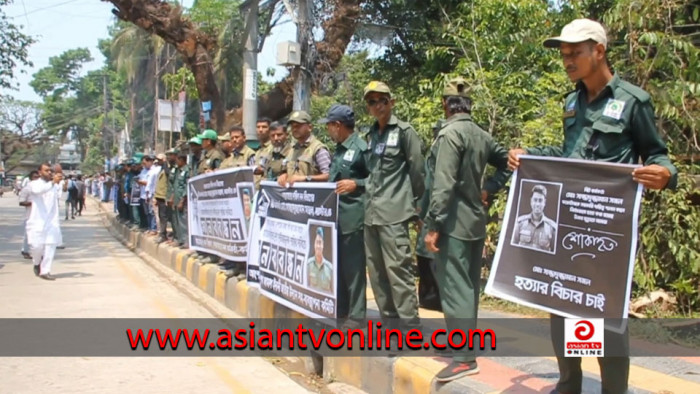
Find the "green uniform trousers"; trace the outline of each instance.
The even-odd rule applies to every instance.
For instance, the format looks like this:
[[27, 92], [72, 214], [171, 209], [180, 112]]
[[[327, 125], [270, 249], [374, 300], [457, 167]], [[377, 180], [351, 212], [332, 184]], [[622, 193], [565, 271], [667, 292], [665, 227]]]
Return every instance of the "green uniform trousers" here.
[[[581, 365], [581, 358], [575, 357], [564, 357], [564, 342], [565, 320], [562, 316], [551, 315], [550, 322], [551, 337], [559, 368], [560, 377], [556, 387], [557, 391], [564, 393], [581, 393], [583, 376]], [[627, 393], [630, 361], [629, 357], [601, 357], [597, 359], [600, 367], [601, 389], [601, 394], [622, 394]], [[606, 329], [604, 337], [606, 348], [613, 347], [620, 350], [616, 354], [629, 353], [629, 339], [628, 330], [620, 335]]]
[[374, 295], [377, 304], [382, 318], [398, 318], [407, 320], [406, 324], [418, 324], [418, 306], [414, 273], [412, 269], [412, 259], [407, 221], [401, 223], [386, 225], [365, 225], [364, 236], [367, 266]]
[[348, 234], [339, 234], [338, 262], [340, 274], [338, 277], [338, 298], [337, 317], [342, 318], [358, 319], [361, 320], [366, 318], [366, 266], [363, 231], [359, 230]]
[[179, 243], [189, 246], [188, 223], [188, 213], [186, 209], [181, 211], [174, 209], [175, 213], [175, 217], [177, 225], [177, 229], [176, 233], [178, 238]]
[[[448, 331], [459, 329], [466, 333], [477, 328], [477, 314], [479, 301], [480, 285], [481, 262], [484, 243], [484, 239], [467, 241], [451, 237], [446, 234], [440, 234], [437, 245], [439, 251], [436, 255], [436, 277], [439, 289], [442, 308], [446, 319], [446, 327]], [[453, 350], [453, 360], [459, 362], [475, 361], [475, 352], [466, 347], [462, 350]], [[486, 338], [486, 343], [489, 343], [490, 338]], [[457, 335], [455, 342], [459, 340]]]

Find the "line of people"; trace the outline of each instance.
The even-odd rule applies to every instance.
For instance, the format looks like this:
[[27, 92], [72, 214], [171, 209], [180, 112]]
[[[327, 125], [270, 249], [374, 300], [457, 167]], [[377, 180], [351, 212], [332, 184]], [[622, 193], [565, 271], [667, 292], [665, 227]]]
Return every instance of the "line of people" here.
[[[364, 139], [356, 130], [353, 108], [336, 103], [320, 121], [336, 146], [333, 153], [312, 133], [312, 117], [304, 111], [293, 111], [286, 126], [263, 118], [256, 124], [260, 149], [254, 151], [246, 145], [244, 129], [236, 127], [221, 134], [209, 129], [188, 141], [191, 158], [182, 150], [167, 151], [166, 161], [158, 159], [158, 173], [150, 176], [152, 156], [123, 164], [119, 181], [133, 210], [120, 209], [120, 216], [153, 231], [152, 197], [162, 223], [159, 241], [166, 241], [165, 222], [173, 224], [173, 242], [187, 249], [187, 178], [226, 167], [254, 166], [256, 185], [263, 179], [276, 180], [281, 187], [289, 187], [298, 182], [335, 182], [339, 196], [338, 317], [362, 320], [366, 315], [366, 277], [370, 282], [382, 318], [400, 318], [406, 328], [419, 326], [419, 295], [425, 295], [424, 303], [443, 309], [449, 329], [475, 329], [479, 302], [481, 263], [486, 233], [486, 209], [490, 196], [504, 187], [521, 154], [563, 157], [644, 164], [632, 174], [634, 180], [651, 189], [675, 187], [677, 173], [658, 134], [648, 93], [613, 74], [607, 59], [607, 34], [600, 23], [581, 18], [564, 27], [560, 36], [545, 40], [545, 47], [559, 48], [567, 74], [577, 88], [567, 95], [563, 114], [564, 146], [505, 149], [472, 120], [470, 88], [463, 78], [451, 78], [442, 91], [441, 103], [445, 118], [435, 129], [434, 140], [424, 160], [420, 138], [410, 124], [393, 115], [395, 98], [387, 84], [374, 80], [365, 87], [363, 98], [374, 122]], [[582, 376], [579, 359], [562, 357], [563, 319], [552, 316], [552, 335], [561, 374], [555, 393], [580, 393]], [[601, 358], [603, 392], [620, 393], [626, 392], [629, 358]], [[474, 353], [466, 350], [453, 353], [453, 362], [436, 375], [441, 383], [479, 372]], [[411, 224], [418, 230], [418, 272], [426, 278], [425, 287], [417, 292], [409, 232]], [[234, 275], [242, 275], [245, 267], [222, 261], [215, 256], [198, 254], [203, 263], [218, 263]], [[495, 167], [494, 175], [482, 180], [488, 165]], [[133, 190], [144, 186], [137, 199]], [[627, 341], [626, 334], [616, 340]], [[287, 137], [290, 129], [294, 140]]]

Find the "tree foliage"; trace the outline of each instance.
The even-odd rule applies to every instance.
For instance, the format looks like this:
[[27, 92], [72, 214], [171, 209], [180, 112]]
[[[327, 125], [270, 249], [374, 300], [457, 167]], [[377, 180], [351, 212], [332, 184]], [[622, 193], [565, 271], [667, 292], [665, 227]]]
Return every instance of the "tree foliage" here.
[[28, 55], [28, 50], [31, 44], [35, 42], [33, 38], [21, 32], [21, 27], [11, 23], [4, 11], [3, 7], [11, 3], [13, 0], [0, 0], [0, 35], [2, 38], [2, 45], [0, 45], [0, 89], [10, 89], [14, 87], [13, 81], [19, 66], [33, 66]]

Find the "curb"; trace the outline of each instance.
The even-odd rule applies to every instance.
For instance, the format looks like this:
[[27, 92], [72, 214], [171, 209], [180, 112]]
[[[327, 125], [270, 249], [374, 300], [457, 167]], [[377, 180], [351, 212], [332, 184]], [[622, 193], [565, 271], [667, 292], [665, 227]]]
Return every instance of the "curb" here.
[[[257, 288], [248, 287], [246, 280], [240, 281], [235, 277], [228, 277], [214, 264], [201, 264], [188, 252], [163, 244], [156, 244], [154, 238], [133, 230], [118, 221], [116, 216], [97, 202], [100, 210], [105, 216], [110, 233], [133, 252], [142, 252], [183, 276], [195, 286], [228, 308], [240, 315], [250, 318], [302, 318], [301, 314], [262, 296]], [[436, 373], [446, 365], [444, 361], [432, 358], [346, 357], [324, 357], [323, 362], [323, 378], [328, 382], [341, 382], [371, 393], [441, 394], [454, 393], [484, 394], [495, 392], [493, 388], [467, 377], [445, 384], [439, 384], [433, 380]], [[300, 357], [305, 363], [309, 372], [313, 372], [313, 364], [310, 357]]]

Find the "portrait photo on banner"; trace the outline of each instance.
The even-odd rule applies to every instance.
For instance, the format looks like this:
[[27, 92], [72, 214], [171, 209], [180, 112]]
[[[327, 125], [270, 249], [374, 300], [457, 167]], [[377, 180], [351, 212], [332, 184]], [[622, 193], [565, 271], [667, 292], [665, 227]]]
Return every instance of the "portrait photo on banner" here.
[[316, 221], [309, 221], [308, 226], [308, 241], [309, 249], [307, 253], [307, 258], [305, 266], [305, 272], [306, 284], [310, 289], [332, 295], [334, 287], [334, 280], [335, 274], [333, 268], [335, 241], [334, 243], [333, 223], [328, 223]]
[[559, 213], [562, 185], [561, 183], [548, 182], [531, 179], [521, 179], [519, 187], [516, 218], [511, 239], [511, 246], [525, 248], [540, 252], [551, 254], [556, 254], [557, 239], [559, 219]]
[[236, 185], [241, 205], [241, 209], [245, 220], [244, 226], [245, 228], [245, 232], [248, 236], [250, 226], [250, 222], [252, 214], [253, 208], [254, 187], [254, 183], [244, 182], [240, 182]]

